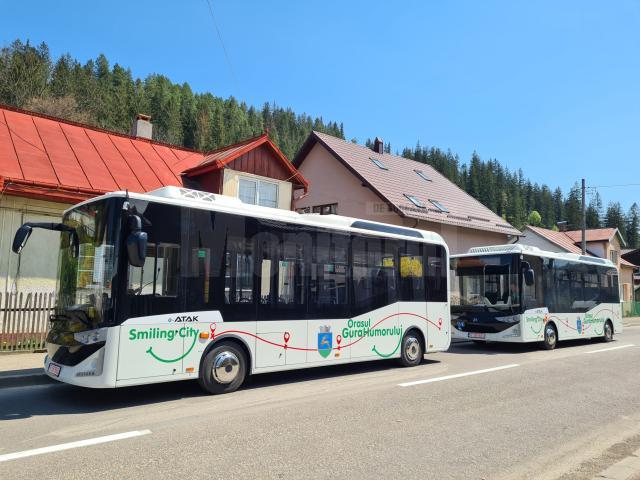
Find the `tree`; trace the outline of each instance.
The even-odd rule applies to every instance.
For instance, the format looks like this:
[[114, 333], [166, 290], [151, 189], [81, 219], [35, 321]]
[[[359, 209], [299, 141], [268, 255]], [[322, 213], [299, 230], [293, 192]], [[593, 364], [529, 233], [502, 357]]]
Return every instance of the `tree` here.
[[590, 229], [597, 228], [601, 228], [602, 202], [601, 198], [598, 192], [595, 192], [594, 196], [592, 197], [586, 210], [586, 227]]
[[535, 210], [531, 211], [531, 212], [528, 217], [528, 224], [534, 226], [541, 226], [542, 224], [542, 218], [539, 212]]
[[0, 50], [0, 101], [7, 104], [23, 107], [28, 100], [35, 97], [41, 97], [45, 95], [48, 87], [48, 83], [51, 71], [51, 61], [48, 47], [44, 42], [37, 47], [32, 47], [28, 41], [24, 44], [19, 40], [15, 40], [10, 46]]
[[626, 240], [627, 235], [626, 234], [626, 219], [623, 212], [622, 208], [619, 202], [610, 202], [607, 209], [604, 222], [606, 227], [613, 228], [617, 228], [622, 236]]
[[633, 248], [635, 249], [640, 248], [640, 209], [637, 203], [634, 202], [630, 208], [627, 217], [626, 232], [627, 236], [626, 240], [629, 248]]
[[565, 216], [564, 220], [567, 221], [570, 229], [580, 229], [582, 225], [582, 208], [580, 188], [576, 182], [570, 191], [565, 202]]
[[94, 123], [95, 121], [88, 112], [84, 112], [79, 109], [75, 100], [72, 96], [63, 96], [61, 97], [35, 97], [29, 100], [24, 106], [26, 109], [46, 114], [52, 116], [62, 118], [81, 123], [88, 124]]

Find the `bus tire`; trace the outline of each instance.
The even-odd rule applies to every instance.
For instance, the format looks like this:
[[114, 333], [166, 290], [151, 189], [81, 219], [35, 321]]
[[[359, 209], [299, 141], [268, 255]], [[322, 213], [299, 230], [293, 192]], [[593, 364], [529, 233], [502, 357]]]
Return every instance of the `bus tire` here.
[[408, 367], [417, 366], [422, 362], [424, 355], [424, 349], [421, 337], [417, 330], [410, 330], [404, 334], [401, 344], [401, 352], [400, 361], [403, 366]]
[[544, 336], [543, 345], [546, 350], [553, 350], [557, 345], [558, 338], [557, 335], [557, 330], [554, 324], [550, 323], [547, 323], [544, 328]]
[[606, 320], [603, 329], [604, 330], [603, 334], [602, 341], [606, 343], [613, 341], [613, 334], [614, 334], [612, 322], [610, 320]]
[[223, 341], [216, 345], [208, 352], [203, 360], [198, 380], [201, 387], [207, 392], [211, 394], [216, 394], [229, 393], [238, 389], [243, 383], [246, 377], [248, 368], [247, 362], [247, 358], [243, 350], [233, 342]]

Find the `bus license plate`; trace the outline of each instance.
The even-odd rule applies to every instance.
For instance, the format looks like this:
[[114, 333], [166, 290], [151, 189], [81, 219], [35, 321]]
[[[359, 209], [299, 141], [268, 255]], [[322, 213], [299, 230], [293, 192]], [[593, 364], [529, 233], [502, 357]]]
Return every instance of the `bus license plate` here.
[[468, 338], [483, 339], [485, 339], [485, 334], [483, 333], [469, 332], [468, 334]]
[[61, 367], [58, 365], [51, 363], [48, 367], [48, 372], [54, 376], [57, 377], [59, 377], [61, 371]]

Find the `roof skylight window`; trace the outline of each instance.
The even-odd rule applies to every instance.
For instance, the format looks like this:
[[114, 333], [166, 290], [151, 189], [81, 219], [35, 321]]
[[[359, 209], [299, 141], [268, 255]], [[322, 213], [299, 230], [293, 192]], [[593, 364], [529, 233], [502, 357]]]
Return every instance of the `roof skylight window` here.
[[429, 201], [440, 211], [444, 213], [449, 213], [449, 210], [437, 200], [430, 199]]
[[426, 208], [426, 205], [416, 197], [412, 195], [408, 194], [405, 193], [404, 196], [409, 200], [416, 206], [420, 208]]
[[371, 157], [370, 156], [370, 160], [378, 167], [383, 170], [388, 170], [388, 168], [381, 160]]
[[415, 173], [423, 179], [430, 182], [433, 180], [427, 176], [422, 170], [414, 170]]

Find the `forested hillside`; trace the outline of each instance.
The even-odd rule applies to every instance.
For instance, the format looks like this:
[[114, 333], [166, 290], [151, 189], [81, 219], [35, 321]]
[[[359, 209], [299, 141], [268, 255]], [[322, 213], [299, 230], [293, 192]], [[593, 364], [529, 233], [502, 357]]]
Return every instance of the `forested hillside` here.
[[[206, 151], [260, 134], [267, 128], [273, 140], [289, 158], [293, 158], [312, 128], [344, 139], [343, 124], [328, 122], [272, 104], [264, 104], [260, 109], [230, 97], [225, 100], [210, 93], [194, 93], [188, 83], [176, 84], [162, 74], [151, 74], [144, 79], [133, 78], [131, 70], [116, 63], [112, 65], [103, 54], [82, 64], [68, 54], [52, 60], [46, 44], [35, 46], [17, 40], [0, 51], [0, 103], [35, 111], [124, 133], [129, 133], [132, 120], [138, 112], [151, 115], [154, 126], [154, 139], [199, 150]], [[577, 186], [565, 195], [560, 189], [533, 183], [525, 177], [522, 170], [511, 171], [495, 159], [483, 160], [475, 152], [468, 162], [461, 161], [456, 154], [433, 147], [427, 148], [419, 146], [402, 150], [401, 155], [433, 166], [458, 185], [518, 228], [531, 224], [554, 228], [557, 221], [568, 221], [570, 228], [580, 228], [580, 195]], [[587, 216], [588, 227], [614, 226], [619, 228], [631, 246], [640, 246], [639, 234], [640, 212], [636, 203], [626, 214], [618, 202], [613, 202], [604, 210], [599, 196], [596, 191], [590, 198]], [[385, 150], [392, 151], [388, 143]]]

